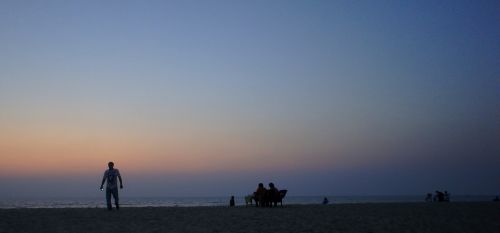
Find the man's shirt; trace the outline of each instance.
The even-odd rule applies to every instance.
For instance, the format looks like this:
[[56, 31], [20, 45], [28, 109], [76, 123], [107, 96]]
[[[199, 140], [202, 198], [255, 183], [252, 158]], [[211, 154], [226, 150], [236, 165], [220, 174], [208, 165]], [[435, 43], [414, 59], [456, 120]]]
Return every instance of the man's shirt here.
[[109, 189], [114, 189], [118, 187], [117, 184], [117, 177], [121, 177], [121, 176], [118, 169], [109, 169], [104, 172], [103, 180], [104, 179], [106, 179], [106, 187]]

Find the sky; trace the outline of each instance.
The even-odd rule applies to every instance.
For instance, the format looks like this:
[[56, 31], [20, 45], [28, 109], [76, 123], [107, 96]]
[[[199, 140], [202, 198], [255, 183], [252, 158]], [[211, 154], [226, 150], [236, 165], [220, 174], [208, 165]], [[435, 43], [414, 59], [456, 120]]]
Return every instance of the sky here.
[[209, 196], [242, 195], [253, 192], [259, 182], [274, 182], [278, 188], [287, 188], [291, 195], [374, 195], [423, 194], [438, 189], [457, 194], [500, 194], [500, 23], [498, 1], [111, 1], [16, 1], [0, 0], [0, 198], [26, 196], [83, 196], [100, 195], [97, 190], [108, 161], [114, 161], [124, 179], [124, 196]]

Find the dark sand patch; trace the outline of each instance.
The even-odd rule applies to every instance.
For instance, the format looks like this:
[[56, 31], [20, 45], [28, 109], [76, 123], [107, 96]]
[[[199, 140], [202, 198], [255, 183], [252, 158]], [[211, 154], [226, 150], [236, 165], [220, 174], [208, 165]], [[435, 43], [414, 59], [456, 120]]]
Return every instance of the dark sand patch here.
[[383, 204], [347, 204], [323, 206], [317, 205], [300, 205], [286, 206], [282, 208], [270, 208], [240, 207], [233, 208], [221, 207], [175, 207], [153, 208], [123, 208], [119, 211], [113, 211], [109, 212], [105, 209], [0, 209], [0, 232], [18, 233], [23, 232], [50, 232], [54, 233], [63, 232], [81, 233], [100, 232], [104, 233], [121, 232], [232, 232], [271, 232], [275, 233], [296, 232], [339, 232], [382, 233], [393, 232], [460, 233], [464, 232], [477, 233], [483, 232], [488, 233], [500, 232], [500, 203], [405, 203]]

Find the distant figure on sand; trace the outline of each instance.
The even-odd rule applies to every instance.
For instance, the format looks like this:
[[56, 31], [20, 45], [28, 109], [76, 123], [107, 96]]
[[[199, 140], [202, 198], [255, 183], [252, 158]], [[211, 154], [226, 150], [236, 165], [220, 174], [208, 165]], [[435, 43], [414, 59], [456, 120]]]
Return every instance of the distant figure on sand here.
[[443, 195], [443, 201], [446, 202], [450, 202], [450, 195], [446, 190]]
[[445, 201], [444, 200], [444, 193], [437, 190], [435, 192], [434, 201], [441, 202]]
[[228, 206], [233, 207], [235, 206], [235, 203], [234, 196], [231, 196], [230, 201], [230, 205]]
[[431, 193], [427, 193], [425, 200], [425, 202], [432, 202], [432, 194]]
[[327, 205], [329, 202], [330, 201], [326, 198], [328, 197], [324, 197], [322, 204], [325, 205]]
[[498, 196], [497, 196], [492, 200], [495, 202], [496, 202], [500, 201], [500, 197]]
[[109, 169], [104, 172], [104, 174], [100, 188], [102, 191], [103, 189], [104, 182], [106, 182], [106, 196], [107, 208], [108, 210], [112, 210], [111, 199], [112, 195], [115, 201], [115, 205], [117, 210], [119, 209], [119, 198], [118, 193], [117, 178], [119, 179], [120, 183], [120, 189], [122, 189], [123, 188], [121, 175], [120, 174], [119, 170], [114, 168], [114, 163], [109, 161], [108, 166]]

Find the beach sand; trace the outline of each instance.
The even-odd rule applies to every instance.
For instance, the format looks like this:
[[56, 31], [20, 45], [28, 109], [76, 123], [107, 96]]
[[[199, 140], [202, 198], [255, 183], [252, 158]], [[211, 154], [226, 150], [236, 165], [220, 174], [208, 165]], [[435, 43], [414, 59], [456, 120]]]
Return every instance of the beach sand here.
[[319, 205], [286, 205], [282, 208], [230, 207], [165, 207], [123, 208], [119, 211], [109, 211], [100, 208], [62, 209], [0, 209], [0, 232], [10, 232], [15, 233], [28, 232], [66, 232], [83, 233], [100, 232], [104, 233], [121, 232], [221, 232], [271, 232], [275, 233], [296, 232], [346, 232], [375, 233], [398, 232], [459, 233], [464, 232], [479, 233], [483, 232], [491, 233], [500, 232], [500, 203], [418, 203], [364, 204], [343, 204], [323, 206]]

